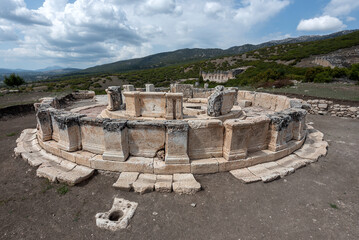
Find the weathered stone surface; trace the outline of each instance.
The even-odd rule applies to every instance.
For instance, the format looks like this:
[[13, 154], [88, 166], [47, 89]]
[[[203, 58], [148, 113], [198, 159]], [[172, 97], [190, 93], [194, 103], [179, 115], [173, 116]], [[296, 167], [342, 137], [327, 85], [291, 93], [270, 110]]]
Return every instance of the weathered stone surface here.
[[199, 191], [200, 191], [201, 187], [201, 185], [197, 182], [192, 174], [174, 174], [173, 177], [173, 181], [172, 188], [173, 186], [173, 191], [179, 194], [194, 194]]
[[119, 110], [122, 108], [123, 100], [122, 102], [121, 86], [109, 86], [106, 90], [106, 91], [108, 98], [108, 104], [107, 109], [110, 111], [114, 111]]
[[307, 164], [311, 162], [307, 159], [300, 158], [296, 155], [295, 154], [291, 154], [275, 162], [277, 163], [277, 164], [282, 166], [286, 168], [291, 168], [298, 169], [307, 165]]
[[183, 94], [181, 93], [166, 93], [166, 113], [165, 118], [170, 120], [175, 119], [183, 119]]
[[251, 125], [254, 123], [250, 120], [244, 120], [233, 119], [229, 120], [226, 120], [224, 123], [225, 130], [224, 134], [223, 153], [223, 157], [227, 160], [231, 161], [232, 160], [244, 159], [247, 155], [248, 144], [251, 131]]
[[166, 133], [165, 156], [165, 160], [166, 164], [176, 164], [189, 163], [189, 158], [187, 152], [188, 152], [187, 148], [188, 142], [188, 130], [189, 126], [188, 123], [181, 121], [168, 121], [166, 124]]
[[270, 171], [274, 172], [275, 173], [279, 173], [281, 178], [282, 177], [283, 177], [294, 172], [295, 170], [294, 168], [290, 167], [291, 168], [286, 168], [282, 166], [275, 162], [267, 162], [269, 163], [265, 163], [261, 164], [261, 166], [266, 168]]
[[151, 192], [154, 190], [154, 186], [156, 181], [156, 175], [152, 174], [140, 174], [138, 178], [133, 184], [134, 191], [138, 193], [142, 194], [146, 193]]
[[52, 126], [51, 117], [49, 111], [45, 108], [39, 108], [36, 114], [36, 118], [38, 126], [39, 131], [37, 132], [37, 136], [43, 141], [51, 140], [52, 138]]
[[281, 175], [277, 172], [267, 169], [264, 165], [260, 164], [253, 166], [246, 168], [255, 175], [259, 177], [260, 177], [263, 182], [269, 182], [279, 178], [280, 176]]
[[106, 229], [113, 231], [115, 231], [119, 229], [124, 229], [128, 226], [129, 222], [129, 221], [133, 216], [136, 209], [138, 205], [139, 204], [135, 202], [131, 202], [122, 198], [115, 198], [112, 207], [108, 212], [98, 213], [96, 215], [96, 225], [101, 228]]
[[61, 172], [57, 177], [57, 181], [65, 183], [71, 186], [75, 185], [85, 180], [93, 175], [94, 171], [94, 169], [83, 166], [76, 165], [73, 169], [67, 172]]
[[154, 161], [154, 173], [157, 174], [166, 174], [185, 173], [190, 173], [191, 171], [191, 164], [167, 164], [163, 161], [156, 159]]
[[267, 138], [270, 119], [266, 116], [262, 116], [258, 117], [248, 118], [245, 120], [252, 121], [250, 129], [248, 144], [248, 152], [253, 152], [265, 149], [267, 149], [268, 143]]
[[194, 174], [200, 174], [215, 173], [219, 171], [218, 164], [218, 162], [216, 158], [211, 158], [209, 159], [193, 160], [191, 163], [191, 173]]
[[298, 150], [293, 153], [295, 154], [301, 158], [309, 159], [313, 161], [317, 161], [321, 156], [325, 156], [327, 152], [327, 144], [324, 140], [322, 143], [317, 143], [317, 145], [313, 146], [313, 144], [304, 144], [301, 149]]
[[207, 109], [207, 114], [208, 116], [217, 117], [217, 116], [224, 115], [230, 112], [234, 104], [236, 96], [236, 92], [234, 91], [227, 91], [229, 90], [224, 91], [224, 87], [222, 86], [217, 86], [215, 92], [208, 98]]
[[79, 118], [83, 116], [84, 115], [70, 114], [66, 114], [54, 115], [54, 119], [58, 127], [59, 135], [58, 145], [60, 149], [68, 151], [75, 151], [81, 149], [81, 138], [79, 122]]
[[123, 85], [123, 90], [124, 92], [128, 92], [135, 91], [134, 85]]
[[250, 171], [246, 168], [240, 168], [242, 169], [238, 169], [230, 171], [230, 172], [233, 176], [241, 181], [241, 182], [246, 183], [250, 183], [254, 182], [261, 181], [261, 178], [255, 175]]
[[103, 153], [105, 149], [105, 145], [103, 125], [106, 121], [110, 121], [107, 119], [97, 118], [83, 117], [79, 119], [81, 135], [81, 139], [82, 149], [91, 152], [98, 154], [103, 154]]
[[163, 122], [157, 121], [128, 121], [127, 125], [129, 129], [128, 131], [129, 139], [130, 154], [133, 156], [146, 157], [155, 157], [157, 152], [158, 151], [165, 148], [165, 126]]
[[140, 110], [140, 116], [146, 117], [150, 117], [165, 118], [166, 112], [166, 93], [162, 92], [141, 92], [139, 96], [140, 98], [140, 106], [139, 104]]
[[123, 94], [125, 98], [126, 108], [126, 113], [128, 116], [132, 116], [136, 117], [140, 116], [141, 112], [140, 105], [140, 92], [136, 91], [132, 91], [130, 92], [124, 91]]
[[113, 185], [114, 188], [119, 189], [123, 191], [130, 191], [132, 187], [132, 184], [137, 180], [139, 173], [137, 172], [122, 172], [119, 177], [118, 179]]
[[154, 84], [145, 84], [146, 92], [155, 92], [155, 88]]
[[252, 106], [252, 102], [248, 100], [239, 100], [237, 101], [239, 106], [243, 108]]
[[103, 123], [104, 145], [105, 150], [103, 154], [103, 159], [105, 160], [120, 161], [124, 161], [128, 158], [129, 154], [128, 134], [128, 130], [126, 127], [126, 121], [117, 120], [108, 121]]
[[90, 162], [91, 168], [102, 170], [113, 171], [120, 171], [121, 169], [121, 162], [115, 161], [113, 161], [103, 160], [102, 155], [96, 155], [89, 160]]
[[154, 171], [154, 159], [152, 158], [136, 157], [132, 157], [131, 155], [126, 162], [120, 162], [119, 167], [119, 171], [124, 172], [134, 172], [149, 173], [153, 173]]
[[272, 151], [277, 151], [281, 150], [285, 148], [288, 140], [287, 135], [288, 132], [292, 133], [292, 125], [290, 125], [292, 119], [288, 114], [282, 113], [277, 113], [269, 115], [270, 119], [269, 132], [269, 138], [268, 149]]
[[155, 185], [155, 189], [157, 192], [168, 193], [172, 191], [172, 175], [157, 175], [157, 177]]
[[192, 98], [193, 96], [193, 85], [189, 84], [171, 84], [170, 87], [172, 93], [182, 93], [184, 98]]

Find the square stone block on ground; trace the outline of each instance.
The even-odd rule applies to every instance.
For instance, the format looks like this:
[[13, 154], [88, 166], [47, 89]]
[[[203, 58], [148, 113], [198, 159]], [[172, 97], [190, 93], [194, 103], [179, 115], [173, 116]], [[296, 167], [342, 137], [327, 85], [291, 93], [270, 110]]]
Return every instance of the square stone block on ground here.
[[173, 186], [173, 191], [179, 194], [193, 194], [199, 191], [200, 191], [201, 187], [200, 183], [197, 182], [194, 177], [193, 174], [174, 174], [173, 177], [173, 181], [172, 188]]
[[171, 175], [157, 175], [157, 179], [155, 185], [155, 190], [159, 192], [164, 192], [168, 193], [172, 191], [172, 182], [173, 176]]
[[242, 169], [238, 169], [230, 171], [230, 172], [233, 176], [241, 181], [241, 182], [246, 183], [250, 183], [254, 182], [261, 181], [261, 178], [255, 175], [246, 168], [240, 168]]
[[118, 179], [113, 185], [114, 188], [119, 189], [123, 191], [130, 191], [134, 182], [137, 180], [139, 173], [137, 172], [122, 172], [119, 177]]
[[140, 174], [137, 180], [133, 183], [133, 187], [134, 191], [139, 193], [142, 194], [146, 193], [151, 192], [154, 190], [154, 186], [156, 181], [156, 175], [152, 174]]

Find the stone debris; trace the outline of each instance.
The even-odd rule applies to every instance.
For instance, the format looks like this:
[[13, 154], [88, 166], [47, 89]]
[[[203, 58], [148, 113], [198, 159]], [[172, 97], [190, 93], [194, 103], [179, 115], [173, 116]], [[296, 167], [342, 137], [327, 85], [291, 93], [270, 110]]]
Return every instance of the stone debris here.
[[173, 177], [173, 183], [172, 188], [173, 186], [173, 191], [179, 194], [194, 194], [202, 189], [200, 183], [197, 182], [192, 174], [174, 174]]
[[117, 189], [119, 189], [123, 191], [130, 191], [132, 188], [133, 183], [137, 180], [139, 173], [137, 172], [122, 172], [119, 177], [118, 180], [112, 185]]
[[146, 193], [151, 192], [154, 190], [154, 186], [156, 181], [156, 175], [152, 174], [140, 174], [138, 178], [133, 184], [133, 188], [135, 192], [142, 194]]
[[172, 175], [157, 175], [157, 179], [155, 185], [155, 190], [158, 192], [168, 193], [172, 191]]
[[138, 205], [138, 203], [129, 201], [122, 198], [115, 198], [112, 207], [109, 211], [101, 213], [97, 213], [95, 217], [96, 219], [96, 225], [100, 228], [107, 229], [113, 231], [114, 231], [127, 228], [128, 225], [130, 220], [133, 216]]
[[311, 114], [320, 115], [328, 115], [340, 117], [354, 118], [359, 119], [359, 109], [358, 107], [354, 107], [347, 105], [334, 104], [333, 101], [315, 99], [313, 100], [307, 100], [307, 102], [310, 107], [307, 111]]

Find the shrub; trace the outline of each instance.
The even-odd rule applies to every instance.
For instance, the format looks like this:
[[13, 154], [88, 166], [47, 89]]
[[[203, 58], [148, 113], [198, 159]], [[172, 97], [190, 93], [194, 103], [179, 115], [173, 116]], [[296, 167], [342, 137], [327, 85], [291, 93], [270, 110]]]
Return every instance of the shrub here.
[[319, 83], [328, 83], [332, 81], [332, 77], [329, 72], [325, 71], [323, 72], [321, 72], [317, 74], [316, 75], [314, 79], [314, 82]]
[[19, 75], [15, 75], [15, 73], [12, 73], [8, 78], [5, 74], [4, 79], [4, 83], [8, 86], [12, 87], [16, 86], [17, 87], [25, 83], [25, 82]]

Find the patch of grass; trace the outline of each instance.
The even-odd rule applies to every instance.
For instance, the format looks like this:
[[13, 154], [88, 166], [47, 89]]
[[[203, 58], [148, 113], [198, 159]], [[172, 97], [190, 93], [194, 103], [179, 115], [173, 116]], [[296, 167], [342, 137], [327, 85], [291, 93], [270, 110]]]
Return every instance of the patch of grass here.
[[61, 195], [65, 195], [69, 190], [68, 186], [66, 185], [62, 185], [61, 187], [57, 188], [57, 193]]
[[75, 222], [79, 222], [78, 221], [80, 218], [81, 211], [80, 210], [76, 212], [75, 216], [73, 221]]
[[337, 205], [335, 204], [329, 203], [330, 207], [334, 209], [339, 209]]
[[40, 191], [43, 193], [45, 193], [49, 190], [53, 188], [53, 186], [50, 181], [49, 182], [46, 178], [46, 182], [43, 189]]
[[16, 132], [14, 132], [6, 134], [7, 137], [11, 137], [16, 135]]

